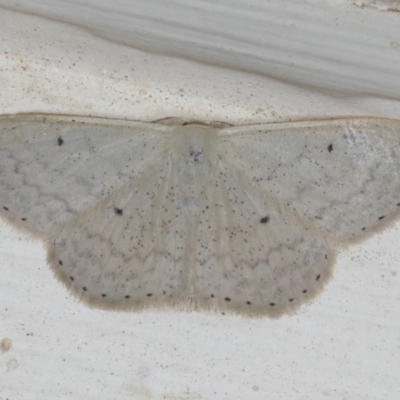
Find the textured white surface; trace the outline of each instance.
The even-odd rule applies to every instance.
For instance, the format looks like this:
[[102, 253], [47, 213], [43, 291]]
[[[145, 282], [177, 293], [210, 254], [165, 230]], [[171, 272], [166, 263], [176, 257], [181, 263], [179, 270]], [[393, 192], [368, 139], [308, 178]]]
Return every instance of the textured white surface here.
[[[27, 241], [17, 232], [2, 225], [0, 273], [1, 339], [9, 338], [13, 344], [0, 347], [1, 397], [25, 399], [40, 398], [197, 399], [201, 398], [236, 399], [327, 398], [397, 399], [399, 395], [399, 304], [400, 282], [397, 226], [340, 255], [333, 279], [318, 300], [291, 318], [251, 320], [238, 317], [168, 312], [120, 313], [92, 310], [73, 300], [54, 278], [45, 261], [45, 253], [40, 244]], [[72, 17], [76, 24], [84, 16], [101, 31], [123, 36], [125, 42], [134, 45], [138, 37], [152, 37], [166, 49], [165, 42], [176, 43], [186, 59], [209, 61], [212, 55], [216, 65], [226, 65], [241, 69], [231, 70], [171, 57], [140, 53], [118, 44], [101, 41], [83, 30], [21, 14], [1, 12], [1, 108], [3, 113], [41, 111], [147, 120], [171, 116], [193, 117], [203, 120], [223, 120], [233, 123], [255, 123], [280, 120], [372, 115], [399, 118], [399, 83], [400, 53], [398, 39], [399, 15], [335, 2], [298, 2], [246, 3], [247, 20], [234, 6], [224, 7], [198, 2], [190, 15], [205, 27], [204, 31], [192, 31], [193, 22], [187, 24], [184, 34], [175, 33], [168, 20], [157, 31], [152, 20], [164, 21], [169, 15], [184, 23], [184, 13], [177, 2], [168, 14], [155, 3], [151, 12], [141, 11], [145, 25], [141, 34], [128, 31], [138, 25], [131, 15], [140, 3], [113, 3], [119, 12], [95, 6], [87, 12], [67, 3], [46, 2], [46, 11]], [[19, 9], [36, 3], [19, 1]]]

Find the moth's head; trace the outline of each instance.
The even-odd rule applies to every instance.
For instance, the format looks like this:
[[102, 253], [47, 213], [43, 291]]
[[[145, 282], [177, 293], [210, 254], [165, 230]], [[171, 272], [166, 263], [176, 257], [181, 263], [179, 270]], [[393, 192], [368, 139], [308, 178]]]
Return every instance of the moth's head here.
[[232, 125], [226, 122], [220, 121], [215, 121], [205, 122], [198, 120], [195, 120], [191, 121], [186, 121], [182, 123], [183, 126], [190, 125], [201, 125], [210, 126], [214, 128], [218, 128], [219, 129], [227, 127], [232, 126]]
[[165, 118], [153, 121], [152, 122], [165, 125], [172, 126], [181, 126], [194, 125], [207, 126], [219, 129], [227, 127], [232, 126], [232, 125], [226, 122], [220, 121], [209, 121], [207, 122], [195, 119], [193, 120], [188, 120], [176, 117], [168, 117], [166, 118]]

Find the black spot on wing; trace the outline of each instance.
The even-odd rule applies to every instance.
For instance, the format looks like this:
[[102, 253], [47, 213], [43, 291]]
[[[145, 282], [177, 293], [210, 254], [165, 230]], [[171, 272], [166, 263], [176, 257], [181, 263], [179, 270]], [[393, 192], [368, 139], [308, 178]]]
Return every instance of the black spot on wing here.
[[269, 222], [270, 218], [269, 216], [266, 216], [260, 219], [260, 223], [264, 224]]
[[57, 138], [57, 142], [58, 146], [62, 146], [64, 142], [63, 138], [60, 136]]

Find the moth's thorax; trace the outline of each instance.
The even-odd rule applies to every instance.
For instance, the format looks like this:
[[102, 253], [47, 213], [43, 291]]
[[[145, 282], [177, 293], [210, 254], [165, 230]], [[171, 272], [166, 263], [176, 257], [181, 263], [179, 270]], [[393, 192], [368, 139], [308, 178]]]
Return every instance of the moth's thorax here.
[[176, 128], [176, 144], [172, 154], [177, 157], [176, 161], [178, 170], [181, 195], [183, 206], [186, 212], [197, 214], [201, 210], [206, 192], [207, 188], [211, 183], [215, 170], [217, 159], [217, 146], [218, 142], [217, 129], [204, 125], [184, 125]]

